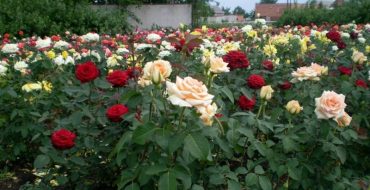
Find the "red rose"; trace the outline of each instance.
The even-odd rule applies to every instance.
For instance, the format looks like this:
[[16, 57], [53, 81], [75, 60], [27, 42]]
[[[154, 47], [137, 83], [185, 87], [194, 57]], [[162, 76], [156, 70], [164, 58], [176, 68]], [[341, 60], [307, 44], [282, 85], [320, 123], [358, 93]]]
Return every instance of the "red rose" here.
[[228, 62], [228, 67], [232, 70], [240, 68], [245, 68], [249, 66], [250, 65], [246, 55], [241, 51], [229, 51], [224, 57], [223, 55], [223, 59], [227, 64]]
[[3, 38], [10, 38], [10, 34], [9, 33], [5, 33], [3, 36]]
[[352, 73], [352, 69], [348, 67], [343, 66], [339, 66], [338, 69], [339, 70], [341, 74], [350, 76]]
[[122, 116], [129, 112], [128, 108], [124, 105], [120, 104], [116, 104], [107, 109], [106, 114], [107, 117], [110, 121], [115, 122], [119, 122], [123, 120]]
[[239, 97], [238, 103], [239, 107], [243, 110], [252, 110], [254, 107], [256, 102], [255, 98], [251, 99], [248, 99], [245, 95], [244, 97], [243, 95]]
[[126, 71], [130, 78], [138, 78], [141, 74], [142, 72], [142, 68], [140, 67], [131, 67], [126, 70]]
[[350, 33], [351, 40], [352, 39], [354, 40], [358, 38], [358, 33], [353, 31], [353, 32]]
[[363, 79], [359, 79], [355, 81], [355, 85], [359, 87], [366, 88], [367, 90], [368, 87], [366, 81], [362, 80]]
[[246, 80], [247, 80], [247, 84], [250, 88], [255, 89], [259, 89], [263, 86], [265, 85], [265, 81], [263, 77], [259, 75], [253, 74], [249, 76]]
[[19, 32], [18, 30], [18, 35], [21, 36], [25, 35], [24, 34], [24, 33], [21, 29]]
[[80, 80], [81, 83], [84, 83], [89, 82], [95, 79], [99, 76], [100, 72], [99, 70], [93, 62], [89, 61], [82, 64], [78, 64], [76, 67], [75, 75], [78, 80]]
[[333, 42], [337, 42], [341, 41], [341, 36], [339, 32], [335, 30], [333, 30], [329, 31], [326, 35], [326, 37], [332, 41]]
[[74, 141], [76, 137], [75, 133], [72, 132], [66, 129], [59, 129], [61, 130], [54, 131], [51, 136], [51, 141], [54, 147], [58, 149], [64, 150], [65, 149], [69, 149], [73, 147], [74, 147], [75, 144]]
[[273, 70], [274, 66], [272, 61], [268, 60], [266, 60], [262, 62], [262, 66], [267, 70], [271, 70], [269, 71]]
[[292, 85], [289, 81], [285, 81], [285, 82], [279, 84], [279, 87], [283, 90], [287, 90], [291, 88], [292, 86]]
[[345, 49], [346, 48], [346, 44], [342, 41], [338, 41], [337, 43], [337, 47], [340, 49]]
[[106, 78], [107, 81], [113, 85], [113, 87], [121, 87], [126, 85], [129, 79], [129, 75], [127, 71], [117, 70], [108, 74], [108, 76]]
[[53, 35], [51, 38], [52, 41], [60, 41], [61, 39], [61, 37], [59, 36]]

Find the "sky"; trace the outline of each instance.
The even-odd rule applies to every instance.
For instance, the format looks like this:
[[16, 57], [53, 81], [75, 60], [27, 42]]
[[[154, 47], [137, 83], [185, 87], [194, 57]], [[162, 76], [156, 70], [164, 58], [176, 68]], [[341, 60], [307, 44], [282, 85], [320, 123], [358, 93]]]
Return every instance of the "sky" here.
[[[248, 12], [249, 12], [254, 9], [255, 9], [255, 4], [260, 2], [260, 0], [213, 0], [220, 3], [219, 7], [231, 8], [232, 11], [236, 6], [240, 6]], [[298, 3], [304, 3], [308, 0], [297, 0]], [[278, 0], [278, 3], [286, 3], [286, 0]]]

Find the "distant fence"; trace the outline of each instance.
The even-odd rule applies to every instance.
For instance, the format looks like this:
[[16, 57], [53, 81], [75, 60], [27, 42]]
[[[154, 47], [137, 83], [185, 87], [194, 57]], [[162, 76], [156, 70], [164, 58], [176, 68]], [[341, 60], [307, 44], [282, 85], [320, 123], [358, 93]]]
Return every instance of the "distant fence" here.
[[[157, 5], [131, 5], [127, 8], [139, 19], [139, 23], [133, 19], [128, 20], [130, 24], [141, 29], [149, 29], [154, 26], [165, 27], [178, 27], [180, 23], [188, 25], [192, 24], [192, 6], [189, 4], [161, 4]], [[118, 7], [114, 5], [94, 5], [94, 9], [103, 9], [107, 10], [112, 9], [117, 9]]]

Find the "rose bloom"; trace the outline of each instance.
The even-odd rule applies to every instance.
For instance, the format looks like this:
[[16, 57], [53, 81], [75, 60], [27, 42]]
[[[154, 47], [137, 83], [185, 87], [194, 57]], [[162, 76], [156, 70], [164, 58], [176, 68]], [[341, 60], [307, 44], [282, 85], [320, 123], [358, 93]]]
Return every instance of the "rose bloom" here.
[[123, 120], [122, 116], [128, 113], [129, 111], [129, 110], [125, 105], [121, 104], [117, 104], [110, 107], [106, 110], [106, 115], [109, 120], [113, 122], [119, 122]]
[[333, 119], [337, 122], [338, 126], [344, 128], [342, 127], [346, 127], [350, 125], [352, 118], [353, 117], [350, 117], [345, 111], [344, 114], [340, 117], [335, 119]]
[[80, 80], [81, 83], [84, 83], [89, 82], [95, 79], [99, 76], [100, 72], [99, 70], [93, 62], [89, 61], [85, 62], [86, 63], [76, 65], [76, 68], [75, 75], [78, 80]]
[[228, 63], [224, 62], [222, 58], [214, 56], [211, 56], [210, 59], [210, 70], [212, 73], [216, 73], [216, 74], [225, 72], [229, 72], [230, 70], [229, 66], [228, 68]]
[[302, 108], [297, 100], [292, 100], [290, 101], [289, 101], [285, 107], [289, 113], [290, 112], [292, 114], [296, 114], [300, 113], [303, 109], [303, 106]]
[[59, 129], [61, 130], [54, 131], [51, 136], [51, 141], [54, 147], [58, 149], [64, 150], [65, 149], [69, 149], [73, 147], [74, 147], [75, 143], [74, 141], [76, 137], [75, 133], [72, 132], [66, 129]]
[[261, 88], [260, 95], [261, 98], [266, 100], [270, 100], [272, 97], [272, 95], [274, 91], [271, 87], [271, 85], [266, 85], [268, 86], [264, 86]]
[[332, 30], [327, 33], [326, 32], [326, 37], [332, 41], [333, 42], [337, 42], [341, 40], [341, 34], [337, 31], [332, 29]]
[[208, 93], [208, 90], [206, 86], [201, 82], [197, 80], [190, 77], [186, 77], [183, 79], [177, 76], [176, 80], [176, 84], [168, 81], [166, 82], [167, 90], [167, 91], [169, 95], [168, 99], [173, 105], [177, 105], [181, 107], [182, 107], [205, 106], [211, 104], [212, 100], [214, 96]]
[[338, 69], [339, 70], [341, 74], [351, 76], [352, 72], [352, 69], [348, 67], [343, 66], [339, 66]]
[[253, 74], [249, 76], [246, 80], [247, 80], [247, 84], [250, 88], [254, 89], [258, 89], [265, 85], [265, 81], [263, 77], [259, 75], [255, 74]]
[[340, 49], [345, 49], [346, 48], [346, 44], [342, 41], [338, 41], [340, 42], [337, 42], [337, 47]]
[[354, 51], [351, 58], [352, 58], [353, 62], [356, 63], [362, 64], [367, 61], [367, 57], [361, 52], [357, 51]]
[[283, 90], [287, 90], [291, 88], [292, 86], [292, 84], [288, 81], [286, 81], [281, 83], [280, 82], [279, 87]]
[[301, 67], [291, 73], [294, 78], [290, 81], [292, 82], [296, 82], [306, 80], [313, 80], [317, 81], [321, 79], [318, 77], [318, 73], [311, 67]]
[[356, 86], [361, 87], [367, 89], [368, 87], [367, 83], [365, 83], [367, 82], [361, 79], [357, 79], [355, 82], [355, 84]]
[[273, 70], [274, 66], [272, 61], [268, 60], [266, 60], [262, 62], [262, 66], [267, 70], [271, 70], [269, 71]]
[[113, 87], [121, 87], [126, 85], [129, 79], [129, 75], [127, 71], [117, 70], [108, 74], [108, 76], [106, 78], [107, 81], [113, 85]]
[[224, 57], [223, 55], [223, 59], [227, 64], [228, 62], [228, 68], [229, 66], [231, 70], [234, 70], [240, 68], [246, 68], [250, 65], [247, 56], [241, 51], [229, 51]]
[[207, 126], [211, 126], [213, 122], [213, 118], [215, 115], [218, 109], [216, 104], [214, 102], [212, 105], [200, 106], [197, 107], [197, 112], [201, 114], [200, 117], [201, 121], [202, 119], [203, 124]]
[[22, 86], [22, 90], [27, 92], [36, 91], [42, 90], [42, 85], [39, 81], [38, 83], [28, 83]]
[[263, 48], [264, 53], [268, 56], [272, 56], [276, 55], [277, 51], [276, 47], [273, 45], [265, 45]]
[[315, 98], [315, 102], [316, 106], [315, 112], [318, 118], [321, 119], [337, 118], [343, 116], [345, 107], [346, 107], [345, 100], [345, 96], [342, 94], [337, 94], [336, 92], [332, 91], [324, 91], [321, 97], [317, 98]]
[[143, 69], [144, 74], [143, 75], [140, 80], [144, 80], [145, 84], [141, 86], [146, 86], [147, 84], [151, 84], [151, 81], [162, 82], [166, 80], [170, 75], [172, 71], [172, 69], [171, 64], [167, 61], [161, 60], [157, 60], [155, 61], [146, 63]]
[[5, 53], [15, 53], [19, 50], [18, 45], [19, 44], [5, 44], [1, 49], [2, 52]]
[[325, 75], [329, 74], [328, 73], [328, 67], [325, 67], [315, 63], [311, 63], [311, 66], [310, 67], [318, 73], [318, 76]]
[[245, 96], [243, 95], [239, 97], [238, 103], [239, 107], [243, 110], [252, 110], [254, 108], [256, 101], [256, 99], [255, 98], [251, 99], [249, 99]]

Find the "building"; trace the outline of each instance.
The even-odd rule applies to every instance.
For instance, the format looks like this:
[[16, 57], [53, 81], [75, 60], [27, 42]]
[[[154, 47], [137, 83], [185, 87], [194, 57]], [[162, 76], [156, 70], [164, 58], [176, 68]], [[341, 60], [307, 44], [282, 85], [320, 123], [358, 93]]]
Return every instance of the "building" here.
[[268, 21], [275, 21], [279, 19], [282, 15], [286, 9], [288, 9], [291, 5], [291, 8], [300, 8], [306, 6], [303, 4], [293, 4], [281, 3], [277, 3], [275, 4], [256, 4], [255, 9], [256, 16], [257, 15], [259, 15], [261, 19], [262, 18], [266, 19]]
[[219, 7], [217, 6], [211, 6], [211, 8], [214, 12], [214, 16], [216, 17], [220, 16], [224, 16], [225, 14], [223, 10]]

